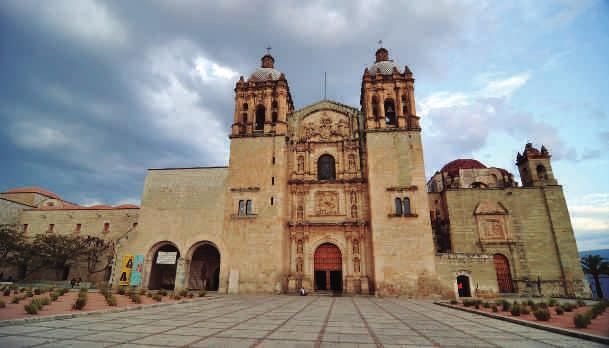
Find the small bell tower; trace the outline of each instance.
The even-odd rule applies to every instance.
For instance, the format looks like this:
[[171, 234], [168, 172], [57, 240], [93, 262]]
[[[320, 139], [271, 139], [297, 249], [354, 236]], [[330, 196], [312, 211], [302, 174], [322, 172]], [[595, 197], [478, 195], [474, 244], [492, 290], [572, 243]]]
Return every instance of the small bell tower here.
[[416, 115], [414, 92], [414, 81], [413, 74], [406, 65], [402, 72], [394, 61], [389, 59], [389, 51], [381, 46], [376, 52], [376, 61], [371, 67], [365, 69], [362, 81], [360, 103], [365, 119], [365, 129], [420, 129], [419, 119]]
[[517, 155], [516, 163], [518, 167], [523, 186], [527, 187], [534, 186], [556, 185], [558, 184], [553, 174], [550, 160], [551, 156], [549, 152], [543, 144], [540, 149], [533, 147], [532, 143], [527, 143], [522, 154], [519, 152]]
[[270, 53], [270, 46], [265, 54], [261, 59], [261, 66], [255, 70], [247, 81], [241, 76], [235, 87], [235, 103], [234, 122], [232, 126], [231, 137], [242, 137], [266, 135], [285, 135], [287, 131], [287, 114], [293, 111], [294, 107], [288, 84], [285, 75], [274, 68], [275, 59]]

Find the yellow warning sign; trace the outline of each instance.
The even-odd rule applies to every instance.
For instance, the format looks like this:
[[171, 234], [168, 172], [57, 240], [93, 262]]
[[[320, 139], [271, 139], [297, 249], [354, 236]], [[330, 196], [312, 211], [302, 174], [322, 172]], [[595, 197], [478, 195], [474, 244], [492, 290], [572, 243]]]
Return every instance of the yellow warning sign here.
[[122, 257], [121, 272], [119, 280], [119, 286], [128, 286], [130, 281], [133, 264], [134, 256], [132, 255], [126, 255]]

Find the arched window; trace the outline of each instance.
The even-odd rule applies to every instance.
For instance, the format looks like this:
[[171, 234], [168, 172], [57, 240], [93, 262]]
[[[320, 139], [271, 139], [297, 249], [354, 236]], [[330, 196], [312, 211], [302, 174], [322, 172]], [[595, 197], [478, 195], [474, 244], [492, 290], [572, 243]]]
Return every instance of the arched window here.
[[396, 113], [395, 106], [393, 100], [389, 99], [386, 99], [384, 103], [385, 117], [385, 121], [387, 125], [396, 125]]
[[264, 129], [265, 117], [266, 111], [264, 106], [260, 105], [258, 105], [256, 109], [255, 130], [258, 131], [263, 131]]
[[351, 218], [357, 218], [358, 213], [357, 212], [357, 207], [356, 205], [352, 205], [351, 210]]
[[547, 180], [547, 174], [546, 169], [542, 164], [538, 165], [536, 169], [537, 173], [538, 179], [543, 181]]
[[398, 197], [396, 197], [394, 201], [395, 201], [395, 215], [400, 216], [402, 215], [402, 200]]
[[378, 98], [375, 96], [373, 96], [372, 99], [372, 115], [376, 121], [377, 119], [378, 121], [379, 115]]
[[246, 213], [245, 205], [245, 201], [243, 200], [239, 200], [238, 207], [238, 215], [240, 216], [244, 216]]
[[404, 210], [404, 215], [410, 215], [412, 214], [411, 209], [410, 199], [407, 197], [406, 196], [403, 200]]
[[242, 110], [244, 111], [248, 111], [248, 104], [246, 103], [245, 102], [242, 106]]
[[408, 115], [407, 108], [407, 102], [406, 95], [402, 95], [401, 99], [402, 105], [402, 115], [406, 116]]
[[272, 123], [276, 123], [278, 119], [278, 116], [277, 111], [273, 111], [272, 114]]
[[333, 180], [336, 178], [335, 159], [330, 155], [325, 154], [319, 157], [317, 164], [318, 180]]
[[273, 101], [272, 103], [272, 107], [275, 111], [278, 107], [278, 105], [277, 101]]

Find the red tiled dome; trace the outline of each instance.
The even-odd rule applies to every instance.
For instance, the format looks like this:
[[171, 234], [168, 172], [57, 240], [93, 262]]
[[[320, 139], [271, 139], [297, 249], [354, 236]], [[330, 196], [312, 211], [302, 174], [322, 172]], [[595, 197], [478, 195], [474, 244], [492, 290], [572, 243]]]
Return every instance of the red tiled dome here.
[[484, 164], [474, 159], [459, 159], [451, 161], [442, 167], [441, 172], [445, 172], [452, 176], [458, 175], [460, 169], [483, 169], [488, 168]]
[[20, 187], [22, 188], [17, 188], [11, 189], [3, 193], [35, 193], [43, 195], [54, 199], [61, 200], [61, 198], [56, 194], [52, 192], [39, 187]]

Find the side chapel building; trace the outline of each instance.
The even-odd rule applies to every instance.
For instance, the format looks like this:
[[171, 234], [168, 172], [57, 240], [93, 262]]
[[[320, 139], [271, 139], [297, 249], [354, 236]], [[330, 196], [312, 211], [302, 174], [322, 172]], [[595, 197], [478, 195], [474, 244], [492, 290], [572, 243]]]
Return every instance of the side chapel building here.
[[[117, 241], [114, 271], [104, 275], [115, 286], [119, 281], [120, 259], [126, 255], [144, 255], [141, 285], [150, 289], [164, 288], [217, 290], [222, 293], [294, 292], [302, 286], [309, 291], [331, 290], [352, 293], [421, 297], [478, 296], [507, 293], [583, 296], [588, 293], [563, 192], [552, 171], [550, 152], [528, 144], [515, 160], [523, 183], [519, 187], [508, 170], [488, 167], [474, 159], [458, 159], [447, 164], [426, 182], [421, 137], [420, 117], [416, 115], [413, 74], [407, 66], [400, 68], [383, 47], [376, 51], [376, 61], [363, 72], [359, 109], [326, 99], [296, 111], [286, 76], [274, 67], [275, 60], [269, 53], [262, 57], [261, 67], [236, 83], [234, 117], [230, 132], [230, 158], [228, 167], [149, 169], [140, 205], [83, 207], [63, 200], [56, 194], [36, 188], [12, 189], [0, 195], [4, 215], [29, 233], [76, 233], [100, 235]], [[78, 266], [65, 273], [65, 277], [80, 276]], [[165, 262], [172, 252], [176, 259]]]

